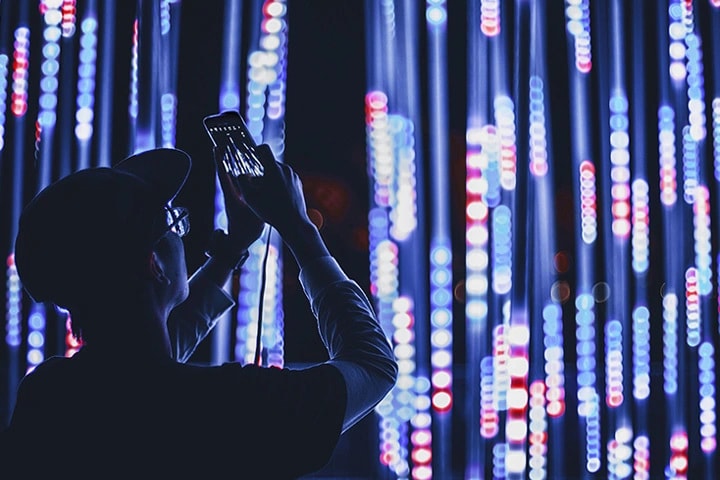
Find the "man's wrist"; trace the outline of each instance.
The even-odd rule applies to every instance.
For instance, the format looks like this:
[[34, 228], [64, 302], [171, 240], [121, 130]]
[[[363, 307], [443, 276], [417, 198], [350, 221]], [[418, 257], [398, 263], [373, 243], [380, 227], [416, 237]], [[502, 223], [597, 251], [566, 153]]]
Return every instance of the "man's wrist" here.
[[238, 247], [222, 229], [217, 229], [212, 232], [208, 248], [205, 253], [209, 257], [230, 267], [233, 271], [237, 271], [245, 262], [249, 256], [247, 248]]
[[330, 254], [316, 226], [310, 222], [308, 222], [295, 230], [293, 233], [282, 237], [293, 255], [299, 267], [302, 268], [309, 262], [319, 257], [329, 256]]

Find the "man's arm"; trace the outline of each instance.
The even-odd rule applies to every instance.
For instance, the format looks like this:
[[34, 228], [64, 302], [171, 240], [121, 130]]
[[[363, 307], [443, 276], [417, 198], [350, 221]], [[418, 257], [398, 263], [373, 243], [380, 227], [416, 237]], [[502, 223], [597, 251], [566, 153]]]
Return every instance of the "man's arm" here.
[[180, 363], [187, 362], [198, 346], [207, 336], [214, 327], [221, 315], [234, 306], [234, 300], [224, 291], [224, 286], [229, 278], [233, 268], [228, 261], [211, 257], [189, 278], [189, 297], [172, 311], [167, 322], [167, 326], [173, 352], [173, 357]]
[[248, 203], [260, 217], [276, 228], [293, 255], [300, 269], [300, 280], [318, 322], [318, 327], [330, 357], [329, 364], [341, 372], [346, 388], [347, 400], [343, 424], [343, 432], [366, 415], [391, 389], [397, 378], [397, 365], [389, 342], [380, 326], [370, 302], [356, 283], [349, 279], [329, 252], [317, 228], [309, 219], [300, 179], [290, 166], [275, 161], [268, 146], [262, 145], [256, 150], [265, 168], [264, 178], [256, 179], [242, 179], [241, 184]]
[[222, 149], [214, 148], [213, 153], [219, 181], [223, 196], [228, 225], [227, 233], [217, 228], [212, 234], [207, 254], [210, 258], [193, 275], [189, 281], [189, 297], [172, 311], [167, 321], [167, 325], [174, 357], [178, 362], [183, 363], [189, 359], [200, 343], [214, 327], [219, 317], [235, 304], [223, 289], [233, 271], [237, 270], [247, 259], [249, 246], [259, 238], [265, 227], [264, 222], [254, 214], [244, 201], [232, 178], [223, 168]]
[[397, 378], [397, 365], [389, 342], [381, 328], [371, 305], [361, 288], [346, 275], [333, 257], [325, 256], [304, 262], [300, 274], [300, 279], [318, 324], [320, 335], [329, 353], [329, 363], [340, 371], [345, 381], [347, 399], [342, 432], [346, 431], [369, 413], [384, 397], [393, 386]]

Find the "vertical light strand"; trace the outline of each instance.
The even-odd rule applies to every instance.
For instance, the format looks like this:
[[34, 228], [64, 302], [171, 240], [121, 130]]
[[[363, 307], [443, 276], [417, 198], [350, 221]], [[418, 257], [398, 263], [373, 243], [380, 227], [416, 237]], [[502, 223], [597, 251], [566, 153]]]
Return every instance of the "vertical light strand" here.
[[599, 423], [601, 416], [599, 400], [598, 363], [596, 359], [598, 351], [598, 337], [596, 327], [595, 301], [592, 292], [596, 275], [594, 258], [596, 254], [596, 242], [599, 234], [598, 215], [599, 193], [596, 164], [593, 160], [594, 152], [592, 129], [589, 74], [592, 69], [590, 23], [591, 14], [589, 0], [566, 0], [566, 36], [568, 48], [568, 76], [571, 104], [570, 117], [571, 133], [572, 179], [575, 202], [574, 214], [579, 227], [575, 231], [576, 279], [575, 314], [577, 410], [579, 432], [577, 438], [581, 443], [584, 452], [581, 470], [583, 479], [599, 471], [602, 466]]
[[[284, 121], [286, 84], [287, 80], [287, 59], [289, 27], [287, 12], [288, 8], [286, 1], [270, 0], [263, 3], [263, 21], [259, 43], [260, 49], [266, 52], [266, 65], [273, 72], [267, 79], [265, 122], [263, 135], [265, 143], [269, 145], [278, 161], [284, 161], [284, 153], [285, 125]], [[271, 235], [272, 256], [269, 260], [267, 276], [276, 279], [272, 285], [268, 284], [266, 302], [270, 302], [266, 310], [274, 314], [265, 316], [266, 322], [264, 326], [263, 343], [265, 347], [268, 366], [282, 367], [284, 363], [284, 321], [282, 305], [282, 239], [277, 235]]]
[[[240, 0], [225, 0], [224, 4], [222, 49], [220, 67], [220, 80], [218, 106], [218, 111], [240, 111], [240, 87], [239, 72], [241, 44], [242, 20], [242, 4]], [[238, 284], [237, 309], [236, 317], [238, 321], [236, 326], [233, 357], [234, 361], [246, 361], [247, 355], [245, 348], [248, 342], [247, 331], [248, 314], [239, 311], [246, 312], [256, 304], [258, 299], [253, 297], [243, 282]], [[232, 309], [219, 317], [211, 335], [211, 363], [218, 365], [230, 360]], [[217, 175], [215, 181], [214, 208], [213, 224], [215, 229], [227, 230], [228, 225], [223, 192]], [[230, 291], [231, 280], [227, 280], [226, 290]]]
[[130, 74], [129, 112], [129, 122], [130, 138], [133, 139], [136, 134], [139, 105], [138, 97], [139, 61], [139, 21], [137, 16], [133, 22], [132, 29], [131, 59]]
[[[715, 362], [714, 357], [715, 349], [712, 343], [708, 342], [704, 342], [698, 347], [699, 359], [698, 371], [699, 377], [699, 396], [700, 448], [710, 459], [714, 458], [710, 455], [716, 451], [717, 445], [716, 411]], [[711, 474], [713, 470], [711, 461], [707, 463], [706, 471]]]
[[[42, 0], [39, 5], [39, 10], [43, 18], [43, 35], [44, 41], [42, 49], [43, 59], [41, 63], [41, 74], [39, 104], [36, 126], [36, 156], [39, 166], [38, 191], [44, 188], [50, 184], [55, 155], [54, 148], [55, 127], [57, 118], [58, 91], [60, 64], [59, 60], [61, 50], [60, 43], [63, 32], [65, 18], [61, 9], [63, 2], [59, 0]], [[31, 371], [44, 360], [45, 348], [46, 311], [44, 305], [33, 302], [28, 315], [27, 330], [26, 374]]]
[[[416, 364], [415, 382], [416, 408], [410, 421], [411, 430], [432, 432], [432, 410], [430, 393], [432, 356], [431, 349], [429, 315], [429, 298], [428, 233], [425, 229], [416, 227], [425, 225], [428, 212], [425, 186], [426, 164], [424, 159], [425, 137], [422, 133], [424, 122], [422, 107], [424, 91], [420, 87], [420, 75], [421, 59], [419, 21], [422, 17], [422, 4], [414, 0], [402, 0], [394, 3], [395, 18], [393, 30], [386, 29], [387, 36], [393, 38], [386, 46], [395, 60], [384, 73], [393, 112], [405, 121], [404, 134], [394, 153], [397, 175], [395, 179], [395, 199], [398, 203], [390, 205], [397, 212], [399, 208], [416, 213], [406, 227], [407, 237], [405, 241], [393, 236], [396, 232], [391, 228], [390, 234], [399, 244], [399, 271], [400, 275], [399, 294], [412, 299], [412, 314], [415, 319], [414, 359]], [[417, 454], [424, 446], [412, 443], [411, 436], [411, 478], [416, 479], [426, 479], [434, 476], [433, 465], [423, 458], [424, 462], [416, 462]], [[449, 369], [452, 362], [452, 357], [443, 351], [435, 353], [435, 364]]]
[[430, 312], [431, 370], [433, 418], [433, 474], [438, 478], [444, 478], [451, 475], [452, 432], [450, 418], [453, 403], [452, 336], [452, 283], [452, 261], [448, 173], [449, 158], [447, 105], [448, 91], [446, 73], [447, 69], [446, 46], [447, 12], [444, 0], [427, 0], [425, 13], [428, 34], [429, 90], [430, 111], [429, 120], [433, 133], [429, 136], [431, 180], [429, 184], [431, 228], [429, 269], [430, 283]]
[[547, 444], [548, 440], [547, 431], [548, 428], [547, 423], [545, 405], [545, 386], [543, 382], [537, 380], [530, 384], [529, 415], [529, 446], [528, 450], [529, 456], [529, 470], [528, 477], [533, 480], [539, 480], [547, 478]]
[[[511, 241], [511, 265], [512, 285], [508, 296], [509, 306], [509, 319], [508, 342], [510, 346], [509, 372], [510, 376], [510, 387], [508, 391], [508, 410], [505, 425], [505, 434], [508, 447], [505, 458], [505, 467], [508, 480], [526, 478], [528, 463], [527, 455], [528, 407], [530, 336], [530, 320], [529, 259], [529, 244], [525, 240], [532, 228], [534, 220], [530, 215], [527, 207], [531, 192], [528, 171], [524, 165], [528, 165], [530, 147], [528, 135], [530, 123], [527, 115], [513, 115], [515, 119], [514, 131], [524, 132], [515, 138], [515, 144], [511, 147], [523, 168], [517, 169], [514, 188], [507, 192], [505, 201], [509, 208], [512, 232]], [[513, 111], [524, 112], [530, 111], [528, 82], [531, 75], [530, 67], [535, 53], [529, 50], [521, 50], [521, 54], [515, 56], [512, 68]], [[518, 0], [515, 4], [515, 15], [513, 23], [515, 45], [531, 44], [532, 4]], [[501, 144], [505, 144], [508, 135], [503, 133], [502, 123], [498, 122], [498, 126], [501, 131]]]
[[174, 0], [162, 0], [160, 4], [160, 50], [158, 87], [160, 106], [159, 117], [160, 128], [158, 144], [165, 148], [174, 148], [176, 139], [177, 103], [177, 79], [181, 18], [181, 2]]
[[691, 384], [695, 391], [689, 401], [698, 406], [698, 413], [688, 422], [699, 437], [699, 442], [694, 442], [693, 454], [694, 470], [703, 472], [706, 478], [715, 478], [716, 471], [715, 365], [714, 350], [712, 346], [716, 341], [714, 329], [718, 307], [712, 295], [712, 236], [710, 192], [707, 175], [709, 164], [705, 103], [705, 70], [700, 21], [704, 6], [694, 2], [685, 1], [683, 5], [684, 20], [687, 34], [685, 38], [687, 75], [686, 79], [687, 115], [687, 126], [689, 135], [694, 140], [698, 172], [698, 183], [695, 189], [692, 214], [694, 258], [689, 261], [696, 271], [700, 342], [690, 358], [694, 369], [697, 364], [697, 377]]
[[[622, 478], [628, 472], [632, 472], [632, 457], [627, 455], [624, 445], [633, 443], [631, 404], [632, 378], [630, 369], [626, 368], [632, 360], [629, 279], [630, 253], [628, 240], [631, 232], [631, 192], [629, 112], [629, 102], [626, 89], [624, 20], [626, 16], [623, 3], [613, 0], [607, 5], [598, 6], [598, 13], [605, 11], [608, 16], [606, 28], [599, 29], [600, 38], [605, 40], [610, 48], [600, 54], [599, 62], [606, 61], [609, 68], [600, 75], [599, 90], [599, 116], [604, 119], [600, 124], [601, 135], [609, 140], [600, 143], [602, 173], [610, 179], [601, 195], [602, 208], [610, 214], [606, 217], [603, 227], [605, 245], [604, 254], [608, 259], [603, 273], [611, 289], [606, 302], [605, 339], [605, 404], [607, 408], [606, 427], [609, 433], [608, 446], [608, 474], [613, 478]], [[617, 444], [618, 451], [610, 451], [610, 443]]]
[[649, 401], [651, 391], [650, 318], [647, 295], [648, 272], [650, 265], [650, 202], [646, 163], [645, 105], [646, 101], [644, 80], [646, 43], [645, 23], [646, 13], [645, 3], [640, 2], [632, 4], [630, 11], [633, 27], [630, 33], [632, 48], [631, 76], [633, 80], [631, 86], [632, 105], [629, 132], [634, 141], [630, 144], [632, 181], [631, 188], [631, 264], [634, 281], [634, 301], [632, 309], [632, 394], [635, 406], [635, 438], [633, 445], [635, 452], [632, 463], [635, 480], [646, 480], [650, 478]]
[[0, 53], [0, 152], [2, 152], [5, 146], [5, 127], [6, 119], [7, 97], [8, 75], [9, 72], [8, 67], [8, 56], [4, 53]]
[[[24, 143], [26, 114], [28, 107], [28, 81], [30, 62], [30, 30], [27, 26], [26, 9], [21, 7], [19, 14], [19, 26], [13, 30], [13, 55], [10, 111], [14, 125], [13, 152], [13, 185], [11, 213], [11, 225], [9, 238], [11, 246], [17, 234], [17, 227], [23, 205], [23, 196], [25, 152]], [[16, 391], [20, 378], [21, 366], [19, 354], [21, 344], [22, 320], [23, 311], [22, 304], [22, 288], [14, 261], [14, 253], [11, 248], [7, 258], [7, 268], [6, 339], [9, 348], [8, 357], [8, 392]], [[14, 404], [14, 397], [8, 403], [8, 413], [12, 411]]]
[[161, 3], [138, 0], [137, 5], [137, 23], [136, 32], [133, 38], [133, 59], [134, 81], [137, 87], [130, 93], [135, 95], [137, 117], [135, 117], [130, 140], [130, 150], [135, 153], [155, 148], [160, 144], [160, 126], [161, 70], [163, 64], [162, 37], [162, 19], [160, 15]]
[[485, 478], [487, 469], [492, 467], [491, 439], [499, 434], [500, 417], [494, 401], [494, 373], [490, 343], [491, 334], [488, 330], [488, 268], [489, 264], [488, 241], [489, 233], [488, 228], [487, 181], [481, 173], [486, 156], [482, 145], [484, 140], [484, 127], [488, 122], [487, 88], [487, 52], [488, 34], [495, 35], [500, 31], [500, 2], [472, 0], [468, 2], [467, 29], [467, 87], [465, 187], [466, 200], [465, 213], [465, 302], [466, 396], [465, 409], [469, 426], [465, 436], [465, 479], [478, 480]]
[[29, 67], [30, 45], [30, 31], [28, 27], [20, 26], [14, 32], [13, 72], [12, 92], [11, 101], [11, 112], [18, 118], [22, 117], [26, 114], [28, 107], [28, 83]]
[[42, 50], [43, 58], [41, 65], [41, 71], [42, 75], [40, 84], [39, 111], [37, 121], [40, 130], [39, 167], [39, 190], [50, 184], [54, 158], [53, 143], [57, 115], [56, 110], [58, 102], [58, 74], [60, 70], [60, 41], [62, 33], [61, 24], [63, 17], [60, 8], [63, 2], [59, 0], [43, 0], [40, 4], [40, 12], [43, 16], [44, 27], [43, 32], [44, 41]]
[[[545, 79], [547, 75], [545, 16], [547, 6], [545, 0], [534, 0], [532, 4], [530, 18], [530, 38], [531, 60], [528, 88], [528, 207], [530, 217], [543, 220], [532, 222], [531, 237], [528, 258], [533, 259], [529, 263], [532, 294], [530, 301], [530, 338], [543, 338], [541, 347], [539, 341], [531, 341], [529, 349], [530, 365], [529, 377], [530, 389], [535, 385], [537, 392], [529, 391], [531, 397], [529, 415], [533, 415], [532, 396], [539, 393], [538, 382], [542, 382], [545, 401], [539, 406], [544, 409], [546, 423], [533, 423], [533, 417], [529, 417], [529, 477], [539, 479], [565, 476], [561, 438], [563, 434], [563, 417], [566, 410], [565, 399], [565, 358], [563, 341], [562, 298], [554, 296], [552, 287], [555, 283], [554, 262], [556, 248], [555, 235], [556, 223], [553, 204], [554, 180], [551, 111]], [[542, 436], [543, 442], [535, 440], [538, 435]]]
[[[284, 92], [285, 72], [285, 58], [287, 46], [287, 6], [285, 2], [268, 0], [264, 2], [257, 0], [252, 4], [250, 45], [257, 47], [249, 52], [247, 60], [247, 77], [245, 118], [249, 129], [257, 144], [268, 143], [278, 161], [282, 161], [284, 130], [282, 115], [270, 118], [270, 111], [278, 113], [278, 100], [269, 101], [273, 91], [281, 88]], [[241, 273], [241, 285], [248, 271], [261, 271], [265, 248], [269, 248], [268, 257], [268, 269], [264, 273], [267, 285], [265, 299], [258, 299], [263, 312], [262, 338], [264, 363], [268, 365], [282, 367], [284, 363], [284, 353], [282, 297], [282, 244], [278, 235], [272, 235], [272, 230], [266, 229], [261, 241], [250, 247], [250, 256]], [[250, 310], [238, 310], [238, 330], [243, 323], [248, 325], [247, 337], [255, 336], [257, 327], [249, 323], [249, 319], [241, 320], [241, 316], [247, 317]], [[255, 346], [248, 340], [247, 344], [250, 349], [247, 356], [255, 356]], [[279, 104], [284, 106], [284, 94]], [[278, 82], [282, 82], [282, 87], [278, 87]]]
[[[388, 112], [388, 97], [384, 92], [376, 90], [368, 93], [365, 98], [365, 105], [367, 133], [368, 165], [371, 182], [369, 219], [370, 288], [381, 325], [386, 334], [391, 337], [398, 364], [398, 378], [395, 386], [375, 409], [380, 415], [380, 462], [400, 478], [407, 478], [410, 473], [407, 443], [408, 423], [415, 413], [414, 403], [415, 367], [413, 342], [415, 328], [410, 299], [399, 297], [398, 245], [389, 237], [390, 222], [389, 217], [390, 194], [393, 177], [392, 159], [393, 145]], [[431, 444], [431, 432], [413, 433], [411, 439], [415, 445], [426, 446]]]
[[22, 330], [21, 320], [22, 318], [22, 288], [14, 261], [14, 255], [10, 254], [6, 260], [6, 315], [5, 342], [12, 354], [16, 354], [22, 340], [21, 336]]
[[685, 29], [681, 21], [681, 7], [678, 1], [671, 0], [666, 8], [658, 7], [657, 14], [658, 71], [659, 75], [658, 104], [658, 138], [660, 177], [660, 198], [662, 205], [663, 229], [663, 243], [673, 248], [675, 254], [665, 256], [664, 269], [665, 275], [662, 294], [663, 336], [663, 387], [666, 397], [666, 418], [671, 419], [664, 427], [664, 451], [660, 459], [669, 472], [669, 478], [683, 477], [687, 467], [687, 442], [680, 448], [683, 439], [687, 439], [685, 420], [682, 410], [685, 388], [685, 375], [679, 375], [685, 369], [684, 348], [680, 331], [680, 322], [684, 315], [684, 305], [678, 300], [678, 293], [684, 292], [683, 267], [684, 238], [679, 233], [683, 224], [682, 202], [678, 202], [678, 171], [676, 158], [678, 146], [682, 141], [679, 124], [678, 102], [674, 99], [686, 74], [684, 61], [685, 49], [684, 43]]
[[[699, 347], [700, 422], [701, 451], [710, 459], [707, 463], [715, 467], [717, 460], [717, 381], [716, 370], [717, 366], [715, 341], [704, 341]], [[720, 66], [717, 61], [708, 62], [708, 70], [714, 82], [712, 93], [708, 95], [712, 97], [710, 118], [711, 136], [712, 141], [708, 143], [708, 149], [712, 144], [712, 150], [714, 181], [708, 179], [708, 184], [711, 192], [715, 192], [715, 202], [709, 208], [715, 210], [709, 218], [709, 222], [714, 218], [717, 225], [720, 208], [717, 192], [717, 186], [720, 179], [720, 80]], [[710, 27], [709, 41], [705, 42], [709, 45], [710, 53], [708, 57], [713, 59], [717, 56], [720, 43], [720, 2], [713, 0], [709, 3], [713, 8], [707, 9], [702, 13], [708, 16], [708, 23]], [[708, 324], [706, 330], [707, 338], [716, 338], [719, 323], [718, 314], [720, 310], [720, 285], [718, 285], [714, 300], [715, 308], [708, 308], [708, 316], [715, 319], [716, 325]], [[720, 273], [720, 254], [716, 258], [716, 283]], [[713, 468], [713, 473], [717, 476], [717, 471]]]
[[589, 0], [565, 0], [566, 7], [565, 12], [567, 21], [566, 28], [568, 35], [572, 37], [572, 48], [574, 59], [573, 63], [578, 72], [583, 73], [589, 73], [592, 68], [592, 55], [590, 25], [590, 13]]
[[[76, 0], [62, 0], [60, 29], [62, 33], [59, 40], [61, 45], [60, 50], [58, 81], [57, 130], [72, 132], [75, 121], [75, 108], [73, 108], [76, 99], [75, 76], [77, 72], [78, 56], [76, 36]], [[59, 160], [59, 168], [58, 177], [64, 177], [77, 168], [77, 157], [73, 148], [75, 141], [72, 134], [57, 135], [57, 146], [54, 150], [55, 158]]]
[[[98, 95], [97, 123], [96, 162], [97, 166], [110, 166], [113, 160], [112, 147], [113, 112], [114, 70], [114, 56], [115, 30], [114, 26], [115, 20], [116, 4], [115, 0], [105, 0], [102, 4], [102, 17], [99, 21], [102, 25], [100, 41], [101, 50], [99, 54], [98, 74], [96, 79]], [[133, 51], [134, 53], [136, 39], [133, 37]]]
[[[411, 266], [408, 254], [416, 251], [412, 248], [413, 232], [417, 224], [413, 219], [416, 208], [413, 200], [418, 196], [415, 187], [415, 129], [411, 120], [399, 114], [390, 114], [389, 119], [389, 128], [392, 142], [391, 157], [394, 162], [394, 177], [391, 184], [394, 188], [394, 194], [390, 194], [389, 227], [390, 238], [398, 247], [399, 295], [407, 301], [399, 304], [396, 300], [393, 304], [394, 313], [398, 313], [398, 304], [403, 306], [401, 312], [417, 320], [420, 307], [415, 299], [412, 276], [417, 274]], [[427, 325], [413, 321], [414, 327], [412, 341], [406, 346], [396, 345], [396, 354], [415, 363], [415, 370], [412, 382], [402, 386], [407, 392], [399, 392], [396, 398], [402, 411], [411, 415], [409, 419], [413, 433], [422, 432], [423, 444], [414, 443], [417, 437], [411, 435], [409, 449], [410, 458], [412, 459], [411, 476], [414, 480], [426, 479], [433, 477], [432, 456], [428, 457], [424, 452], [432, 451], [433, 445], [430, 381], [422, 361], [420, 338]], [[433, 352], [433, 360], [440, 368], [449, 369], [451, 364], [451, 357], [446, 350]], [[404, 218], [400, 215], [404, 204], [410, 209], [404, 212]], [[415, 409], [406, 408], [414, 402]]]
[[32, 372], [45, 358], [45, 344], [46, 314], [46, 306], [42, 303], [33, 303], [30, 309], [28, 317], [27, 353], [26, 358], [27, 364], [26, 373]]
[[97, 46], [98, 40], [97, 36], [98, 24], [95, 9], [95, 1], [89, 1], [87, 5], [80, 27], [80, 42], [75, 119], [75, 134], [77, 141], [78, 169], [84, 169], [91, 166], [91, 142], [94, 131], [95, 109], [95, 101]]

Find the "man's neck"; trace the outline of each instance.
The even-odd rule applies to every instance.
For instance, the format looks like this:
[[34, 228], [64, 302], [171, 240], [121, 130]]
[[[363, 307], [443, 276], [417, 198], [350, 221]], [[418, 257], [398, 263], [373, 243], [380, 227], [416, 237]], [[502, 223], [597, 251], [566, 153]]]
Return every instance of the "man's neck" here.
[[151, 310], [114, 309], [109, 308], [102, 312], [96, 312], [91, 314], [90, 322], [101, 322], [108, 327], [96, 332], [84, 342], [94, 354], [123, 359], [136, 358], [150, 360], [172, 360], [172, 352], [166, 325], [166, 319]]

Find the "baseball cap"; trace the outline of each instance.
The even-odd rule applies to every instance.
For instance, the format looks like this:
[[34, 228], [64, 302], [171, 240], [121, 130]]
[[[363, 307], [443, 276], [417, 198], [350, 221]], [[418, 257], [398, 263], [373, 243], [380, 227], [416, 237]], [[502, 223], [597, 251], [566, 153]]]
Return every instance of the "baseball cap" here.
[[187, 180], [191, 167], [191, 158], [184, 151], [168, 148], [160, 148], [145, 151], [126, 158], [112, 167], [96, 167], [80, 170], [58, 180], [42, 190], [26, 205], [20, 217], [18, 233], [15, 242], [15, 262], [20, 279], [26, 291], [37, 302], [49, 301], [66, 307], [105, 284], [111, 283], [142, 264], [143, 254], [149, 252], [153, 242], [154, 224], [164, 207], [171, 203]]

